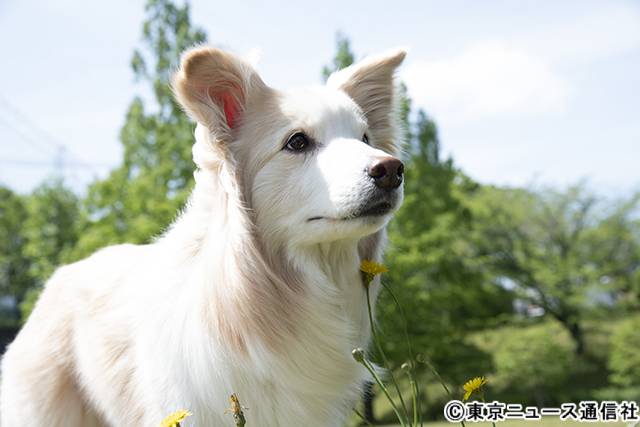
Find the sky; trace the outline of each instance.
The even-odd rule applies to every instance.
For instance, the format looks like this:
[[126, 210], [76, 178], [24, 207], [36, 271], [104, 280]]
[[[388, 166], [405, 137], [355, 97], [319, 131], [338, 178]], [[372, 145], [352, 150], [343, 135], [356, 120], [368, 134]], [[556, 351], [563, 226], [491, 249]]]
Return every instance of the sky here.
[[[482, 183], [516, 186], [545, 185], [564, 187], [584, 180], [600, 193], [622, 195], [640, 189], [640, 0], [514, 1], [349, 1], [285, 2], [192, 0], [192, 21], [206, 30], [210, 43], [259, 60], [256, 67], [267, 84], [279, 88], [320, 83], [321, 69], [335, 54], [335, 35], [338, 30], [348, 36], [358, 58], [396, 47], [410, 49], [398, 76], [407, 84], [414, 107], [423, 108], [438, 124], [442, 148], [466, 174]], [[144, 14], [144, 1], [0, 0], [0, 183], [24, 194], [55, 173], [62, 173], [69, 184], [79, 192], [121, 162], [122, 152], [118, 137], [129, 102], [144, 89], [134, 81], [129, 62], [134, 48], [139, 45]]]

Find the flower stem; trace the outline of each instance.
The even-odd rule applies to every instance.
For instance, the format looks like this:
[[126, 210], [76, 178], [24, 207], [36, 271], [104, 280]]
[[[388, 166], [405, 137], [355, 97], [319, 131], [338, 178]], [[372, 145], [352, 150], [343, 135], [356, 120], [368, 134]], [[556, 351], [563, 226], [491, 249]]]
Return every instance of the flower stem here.
[[[481, 398], [482, 402], [486, 404], [484, 393], [484, 391], [482, 391]], [[495, 427], [496, 427], [496, 425], [494, 421], [492, 421], [492, 426]]]
[[412, 405], [413, 415], [412, 426], [418, 427], [418, 402], [417, 404], [418, 396], [418, 391], [417, 384], [413, 375], [411, 366], [409, 366], [406, 371], [408, 376], [411, 389], [412, 393]]
[[[389, 286], [381, 281], [381, 284], [384, 288], [391, 296], [395, 304], [399, 311], [402, 323], [405, 338], [407, 345], [409, 356], [409, 360], [412, 362], [417, 361], [414, 356], [412, 346], [411, 340], [408, 333], [407, 320], [402, 306], [397, 298]], [[416, 398], [417, 400], [417, 409], [419, 416], [419, 425], [423, 427], [423, 416], [421, 406], [421, 394], [419, 385], [414, 379], [415, 389], [411, 391], [415, 393], [414, 400], [414, 414], [416, 409]], [[418, 426], [418, 422], [416, 419], [416, 426]]]
[[409, 419], [407, 407], [405, 403], [401, 392], [397, 382], [396, 381], [387, 359], [376, 331], [375, 325], [373, 321], [372, 307], [371, 305], [369, 288], [367, 285], [366, 290], [367, 307], [370, 325], [373, 340], [383, 362], [384, 367], [386, 368], [393, 383], [401, 403], [405, 416], [405, 420]]
[[400, 413], [398, 408], [391, 397], [386, 387], [376, 372], [375, 369], [366, 358], [361, 362], [365, 367], [370, 372], [374, 379], [381, 389], [390, 403], [397, 417], [400, 422], [402, 427], [406, 427], [405, 419]]

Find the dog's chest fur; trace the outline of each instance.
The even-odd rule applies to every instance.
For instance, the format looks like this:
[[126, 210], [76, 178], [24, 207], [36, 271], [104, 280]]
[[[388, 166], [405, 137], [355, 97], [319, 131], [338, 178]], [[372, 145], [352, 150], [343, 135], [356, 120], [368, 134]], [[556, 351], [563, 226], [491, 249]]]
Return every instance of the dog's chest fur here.
[[[191, 420], [193, 426], [233, 425], [231, 415], [225, 415], [231, 393], [236, 393], [247, 408], [246, 415], [248, 421], [265, 427], [294, 425], [323, 426], [341, 425], [358, 396], [367, 372], [351, 358], [351, 351], [357, 347], [366, 347], [369, 339], [369, 326], [365, 291], [360, 278], [358, 249], [351, 244], [318, 245], [296, 254], [290, 262], [298, 266], [302, 286], [299, 307], [289, 307], [290, 312], [272, 313], [281, 316], [294, 315], [295, 332], [286, 336], [276, 347], [256, 334], [245, 338], [244, 347], [239, 349], [228, 343], [219, 333], [215, 320], [209, 319], [221, 305], [210, 306], [211, 298], [228, 298], [229, 294], [210, 291], [232, 286], [232, 277], [220, 271], [226, 253], [199, 254], [180, 269], [169, 264], [168, 271], [178, 271], [172, 286], [178, 286], [187, 278], [192, 291], [178, 299], [174, 297], [166, 299], [164, 315], [156, 316], [141, 329], [144, 339], [140, 348], [140, 360], [151, 360], [142, 373], [147, 390], [143, 394], [154, 395], [158, 400], [152, 404], [165, 408], [187, 408], [194, 414]], [[163, 292], [156, 289], [156, 295], [180, 295], [169, 287]], [[239, 303], [230, 299], [221, 306], [232, 311], [233, 307], [223, 305]], [[187, 212], [185, 220], [188, 224], [193, 220]], [[172, 254], [171, 259], [181, 259]]]

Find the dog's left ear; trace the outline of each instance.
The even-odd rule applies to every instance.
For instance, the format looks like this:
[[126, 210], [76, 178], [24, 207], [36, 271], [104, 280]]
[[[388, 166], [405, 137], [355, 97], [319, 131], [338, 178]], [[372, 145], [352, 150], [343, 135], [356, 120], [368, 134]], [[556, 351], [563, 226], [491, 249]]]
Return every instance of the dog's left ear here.
[[333, 73], [327, 80], [327, 86], [342, 90], [348, 94], [363, 111], [367, 119], [373, 143], [391, 154], [397, 155], [400, 151], [400, 142], [396, 133], [396, 125], [397, 117], [394, 117], [394, 72], [406, 57], [406, 50], [396, 50], [391, 52], [377, 56], [369, 57], [346, 68]]

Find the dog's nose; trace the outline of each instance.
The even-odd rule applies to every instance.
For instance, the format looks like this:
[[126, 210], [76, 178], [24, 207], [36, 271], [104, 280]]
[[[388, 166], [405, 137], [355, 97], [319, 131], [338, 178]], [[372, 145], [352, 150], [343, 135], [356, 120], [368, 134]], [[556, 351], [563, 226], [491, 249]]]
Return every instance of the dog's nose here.
[[403, 180], [404, 165], [401, 161], [393, 157], [377, 157], [367, 168], [368, 175], [373, 178], [376, 186], [384, 190], [392, 190], [398, 188], [401, 184]]

